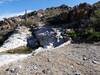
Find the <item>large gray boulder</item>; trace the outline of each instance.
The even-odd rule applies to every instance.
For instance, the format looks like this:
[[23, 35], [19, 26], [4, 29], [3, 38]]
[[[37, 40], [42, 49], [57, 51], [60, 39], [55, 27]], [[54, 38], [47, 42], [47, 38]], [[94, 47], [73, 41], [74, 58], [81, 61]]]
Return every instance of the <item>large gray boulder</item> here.
[[36, 30], [34, 31], [36, 32], [34, 32], [36, 36], [36, 37], [38, 40], [41, 46], [44, 46], [42, 47], [46, 48], [56, 47], [62, 44], [67, 41], [68, 41], [69, 38], [67, 36], [65, 37], [63, 36], [63, 32], [59, 29], [54, 28], [50, 27], [40, 27]]

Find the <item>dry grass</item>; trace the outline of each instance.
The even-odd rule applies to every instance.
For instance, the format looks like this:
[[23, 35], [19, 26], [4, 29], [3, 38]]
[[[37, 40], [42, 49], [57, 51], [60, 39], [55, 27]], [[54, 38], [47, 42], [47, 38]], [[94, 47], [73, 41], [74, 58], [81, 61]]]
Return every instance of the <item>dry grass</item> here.
[[9, 50], [5, 53], [15, 54], [17, 53], [20, 54], [27, 54], [32, 52], [32, 49], [31, 49], [27, 47], [18, 47], [20, 48], [11, 49], [13, 50]]

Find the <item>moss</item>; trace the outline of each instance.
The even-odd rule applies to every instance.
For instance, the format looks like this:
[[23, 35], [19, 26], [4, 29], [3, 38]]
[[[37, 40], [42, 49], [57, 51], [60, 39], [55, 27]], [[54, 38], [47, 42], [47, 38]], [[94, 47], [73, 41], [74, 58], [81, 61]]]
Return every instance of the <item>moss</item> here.
[[31, 49], [27, 47], [18, 47], [20, 48], [13, 49], [6, 52], [7, 53], [14, 54], [18, 53], [19, 54], [27, 54], [32, 52], [32, 49]]

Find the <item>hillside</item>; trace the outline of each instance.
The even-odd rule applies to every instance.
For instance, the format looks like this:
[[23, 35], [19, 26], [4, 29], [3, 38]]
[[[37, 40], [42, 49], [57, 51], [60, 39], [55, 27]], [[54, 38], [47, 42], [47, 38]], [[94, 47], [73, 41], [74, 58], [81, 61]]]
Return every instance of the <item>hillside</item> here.
[[86, 3], [82, 3], [73, 7], [70, 7], [64, 4], [58, 7], [55, 7], [47, 8], [43, 10], [42, 9], [28, 13], [27, 12], [23, 15], [16, 16], [14, 17], [4, 18], [4, 20], [0, 21], [0, 75], [100, 75], [100, 24], [100, 1], [92, 5]]
[[[2, 44], [13, 32], [16, 27], [16, 26], [21, 25], [25, 25], [29, 27], [34, 29], [36, 27], [43, 25], [47, 25], [57, 27], [64, 28], [64, 30], [70, 29], [70, 32], [66, 33], [68, 35], [72, 37], [70, 38], [72, 38], [74, 42], [88, 42], [92, 43], [95, 42], [100, 41], [100, 22], [99, 24], [100, 16], [100, 2], [98, 2], [92, 5], [85, 3], [83, 3], [79, 5], [73, 7], [65, 6], [67, 5], [62, 5], [58, 7], [54, 7], [48, 8], [44, 10], [40, 9], [41, 10], [30, 12], [32, 13], [26, 13], [25, 15], [15, 16], [17, 17], [4, 18], [4, 20], [2, 21], [0, 21], [0, 40], [1, 46]], [[82, 40], [79, 39], [84, 39]]]

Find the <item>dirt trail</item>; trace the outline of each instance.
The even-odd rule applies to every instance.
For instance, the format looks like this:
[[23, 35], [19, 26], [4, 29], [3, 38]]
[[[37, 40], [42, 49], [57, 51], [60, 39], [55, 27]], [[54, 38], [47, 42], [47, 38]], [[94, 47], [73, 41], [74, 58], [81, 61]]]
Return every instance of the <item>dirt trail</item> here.
[[53, 49], [51, 51], [49, 50], [41, 52], [37, 53], [39, 54], [34, 55], [34, 54], [30, 56], [25, 58], [26, 59], [15, 61], [17, 62], [13, 62], [7, 65], [1, 66], [0, 71], [0, 75], [100, 75], [100, 46], [93, 45], [87, 44], [73, 44], [59, 48]]

